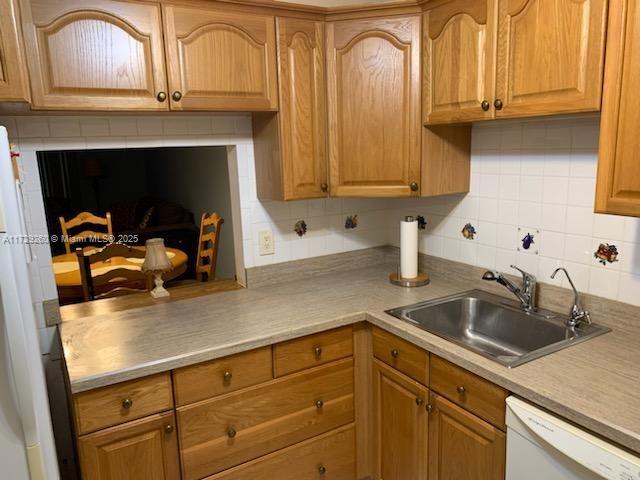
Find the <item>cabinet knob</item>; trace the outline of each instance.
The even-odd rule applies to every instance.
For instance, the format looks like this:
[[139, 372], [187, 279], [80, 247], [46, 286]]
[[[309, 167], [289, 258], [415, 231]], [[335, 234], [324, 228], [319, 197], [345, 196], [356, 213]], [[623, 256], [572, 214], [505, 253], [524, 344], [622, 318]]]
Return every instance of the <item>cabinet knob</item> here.
[[431, 404], [427, 404], [426, 409], [427, 413], [430, 414], [431, 414], [433, 410], [433, 406]]
[[393, 358], [397, 358], [399, 354], [399, 351], [396, 349], [392, 349], [390, 353]]
[[315, 403], [315, 405], [317, 409], [321, 409], [324, 405], [324, 402], [321, 400], [317, 400]]
[[415, 400], [417, 406], [421, 406], [424, 402], [425, 401], [421, 398], [419, 397], [418, 396]]
[[167, 99], [167, 95], [166, 92], [162, 91], [160, 91], [157, 95], [156, 97], [159, 102], [163, 102]]
[[133, 404], [133, 400], [129, 398], [125, 398], [122, 402], [122, 408], [126, 409], [127, 410], [131, 408]]
[[322, 183], [320, 186], [322, 192], [328, 192], [328, 184], [326, 183]]
[[466, 390], [464, 386], [458, 386], [456, 390], [457, 390], [458, 394], [462, 395], [466, 393]]
[[490, 102], [486, 100], [483, 100], [481, 103], [481, 107], [483, 111], [488, 111], [490, 107]]
[[418, 191], [419, 186], [418, 183], [414, 182], [411, 182], [410, 187], [411, 191], [415, 192]]
[[322, 348], [319, 346], [315, 347], [314, 348], [314, 354], [317, 360], [318, 359], [321, 357], [322, 352]]
[[318, 472], [322, 475], [324, 475], [325, 474], [327, 470], [325, 466], [321, 465], [318, 468]]
[[171, 434], [174, 430], [174, 429], [173, 425], [169, 424], [167, 424], [164, 429], [165, 433], [167, 434]]
[[180, 101], [182, 97], [182, 93], [178, 91], [174, 91], [172, 95], [172, 99], [175, 101]]
[[229, 427], [227, 431], [227, 434], [228, 438], [233, 438], [235, 437], [237, 433], [235, 429], [233, 427]]
[[224, 382], [229, 382], [232, 378], [232, 372], [228, 371], [225, 371], [223, 375], [223, 378]]
[[496, 109], [497, 110], [502, 110], [503, 106], [503, 101], [500, 99], [496, 99], [494, 102], [494, 106]]

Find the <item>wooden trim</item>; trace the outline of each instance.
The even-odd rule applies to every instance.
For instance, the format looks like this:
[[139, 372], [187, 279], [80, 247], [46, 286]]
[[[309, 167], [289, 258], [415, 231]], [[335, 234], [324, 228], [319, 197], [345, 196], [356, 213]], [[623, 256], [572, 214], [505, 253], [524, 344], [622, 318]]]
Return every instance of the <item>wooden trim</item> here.
[[373, 352], [371, 326], [367, 321], [353, 325], [354, 369], [354, 394], [355, 410], [356, 448], [356, 478], [373, 477], [375, 468], [374, 453], [373, 408], [372, 402], [373, 394]]

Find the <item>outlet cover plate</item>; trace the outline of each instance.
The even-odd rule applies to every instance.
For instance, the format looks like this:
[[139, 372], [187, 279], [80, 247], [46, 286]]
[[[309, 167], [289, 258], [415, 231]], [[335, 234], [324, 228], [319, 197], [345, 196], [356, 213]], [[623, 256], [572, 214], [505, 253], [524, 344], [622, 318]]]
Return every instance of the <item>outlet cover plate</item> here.
[[275, 254], [275, 248], [273, 239], [273, 235], [271, 230], [263, 230], [258, 233], [259, 247], [259, 252], [260, 256], [271, 255]]

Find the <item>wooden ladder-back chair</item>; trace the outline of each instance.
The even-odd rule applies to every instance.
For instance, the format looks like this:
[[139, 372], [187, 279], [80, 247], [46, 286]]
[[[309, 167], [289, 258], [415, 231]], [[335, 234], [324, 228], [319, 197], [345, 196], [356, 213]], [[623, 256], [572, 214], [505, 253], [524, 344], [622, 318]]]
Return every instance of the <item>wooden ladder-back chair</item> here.
[[211, 214], [203, 213], [201, 218], [200, 233], [198, 245], [198, 253], [196, 259], [196, 278], [201, 281], [211, 281], [215, 280], [215, 275], [218, 251], [219, 247], [221, 227], [225, 220], [215, 212]]
[[97, 275], [92, 275], [92, 265], [102, 261], [101, 268], [110, 267], [108, 261], [117, 257], [145, 259], [145, 251], [122, 244], [112, 243], [94, 253], [86, 255], [82, 248], [76, 248], [82, 284], [83, 293], [85, 301], [107, 298], [148, 291], [150, 284], [149, 276], [139, 269], [132, 269], [122, 266], [108, 270], [104, 273]]
[[[113, 233], [111, 219], [111, 215], [108, 211], [105, 217], [99, 217], [89, 212], [81, 212], [75, 217], [66, 222], [64, 217], [59, 217], [63, 241], [64, 241], [66, 253], [71, 253], [71, 245], [78, 242], [83, 243], [83, 240], [92, 239], [100, 239], [106, 236], [112, 237]], [[98, 232], [90, 229], [82, 231], [76, 234], [69, 234], [69, 230], [76, 228], [85, 224], [89, 224], [105, 226], [107, 231], [105, 232]]]

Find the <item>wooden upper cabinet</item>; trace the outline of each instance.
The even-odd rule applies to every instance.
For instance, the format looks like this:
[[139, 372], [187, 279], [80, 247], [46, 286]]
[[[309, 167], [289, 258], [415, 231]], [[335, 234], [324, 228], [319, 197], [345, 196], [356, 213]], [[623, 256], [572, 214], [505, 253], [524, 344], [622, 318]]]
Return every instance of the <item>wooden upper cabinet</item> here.
[[166, 91], [166, 84], [159, 4], [106, 0], [96, 0], [89, 5], [85, 0], [22, 0], [21, 5], [23, 27], [32, 91], [32, 106], [36, 109], [79, 110], [168, 110], [168, 102], [157, 100], [158, 93]]
[[601, 103], [602, 78], [607, 0], [499, 0], [497, 62], [496, 117], [517, 117], [599, 110]]
[[431, 393], [430, 403], [432, 410], [429, 422], [429, 480], [471, 479], [478, 480], [504, 480], [505, 472], [506, 440], [503, 432], [436, 394]]
[[258, 198], [272, 200], [290, 200], [323, 197], [328, 194], [326, 134], [326, 102], [325, 35], [324, 22], [280, 17], [276, 19], [278, 47], [278, 67], [280, 102], [279, 113], [254, 115], [253, 122]]
[[259, 110], [277, 110], [277, 85], [275, 20], [273, 16], [199, 7], [164, 5], [163, 10], [164, 25], [171, 103], [172, 110], [260, 111]]
[[327, 24], [329, 135], [329, 155], [331, 194], [339, 196], [406, 196], [419, 194], [421, 125], [420, 82], [420, 42], [421, 24], [420, 15], [339, 21]]
[[451, 0], [439, 4], [426, 11], [423, 17], [423, 76], [424, 122], [431, 124], [475, 121], [493, 117], [492, 104], [494, 96], [496, 0]]
[[640, 148], [640, 98], [637, 93], [640, 87], [640, 4], [632, 0], [617, 0], [610, 5], [605, 82], [606, 88], [604, 94], [601, 124], [596, 195], [596, 211], [602, 213], [640, 216], [640, 163], [637, 152]]
[[0, 1], [0, 101], [29, 101], [29, 91], [23, 54], [22, 41], [19, 34], [20, 30], [18, 8], [17, 4], [12, 0]]
[[428, 389], [376, 359], [373, 364], [373, 408], [374, 428], [375, 478], [387, 480], [427, 480], [427, 454], [428, 414], [426, 410], [428, 399]]

